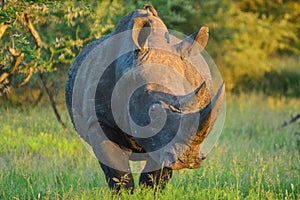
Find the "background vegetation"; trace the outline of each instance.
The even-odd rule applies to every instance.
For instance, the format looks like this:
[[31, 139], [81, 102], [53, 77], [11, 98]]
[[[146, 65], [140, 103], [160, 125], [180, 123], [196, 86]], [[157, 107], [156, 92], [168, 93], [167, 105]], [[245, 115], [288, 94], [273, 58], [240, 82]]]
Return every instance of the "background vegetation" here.
[[[254, 89], [266, 91], [271, 95], [290, 95], [294, 96], [300, 93], [299, 78], [300, 74], [299, 70], [294, 71], [294, 66], [299, 64], [300, 46], [300, 4], [298, 0], [285, 1], [281, 0], [270, 1], [264, 0], [243, 0], [239, 1], [227, 0], [222, 1], [176, 0], [154, 0], [150, 2], [156, 7], [160, 16], [169, 28], [186, 34], [190, 34], [198, 30], [201, 26], [206, 25], [210, 27], [210, 37], [207, 50], [221, 70], [228, 90], [235, 91]], [[65, 73], [78, 52], [93, 40], [111, 32], [122, 16], [134, 9], [141, 8], [146, 1], [125, 1], [121, 0], [105, 1], [75, 1], [71, 0], [61, 1], [48, 1], [44, 0], [28, 1], [11, 0], [6, 2], [0, 13], [0, 43], [1, 47], [0, 62], [0, 94], [6, 94], [13, 89], [19, 88], [27, 84], [30, 90], [34, 89], [38, 90], [34, 96], [38, 96], [42, 89], [39, 83], [41, 78], [38, 74], [44, 74], [50, 87], [53, 83], [57, 89], [58, 82], [63, 82], [61, 73]]]
[[[145, 2], [154, 5], [159, 15], [170, 29], [189, 34], [198, 30], [201, 26], [206, 25], [210, 27], [210, 38], [206, 49], [218, 66], [226, 83], [228, 106], [227, 120], [221, 137], [217, 145], [199, 170], [184, 170], [177, 173], [165, 192], [155, 197], [161, 199], [169, 199], [181, 197], [185, 199], [206, 199], [210, 198], [233, 199], [245, 198], [254, 199], [264, 198], [275, 199], [299, 199], [300, 144], [299, 121], [279, 129], [281, 124], [300, 112], [300, 4], [298, 0], [222, 0], [178, 0], [126, 1], [122, 0], [80, 1], [67, 0], [63, 1], [41, 0], [10, 0], [0, 3], [0, 168], [0, 199], [98, 199], [102, 197], [112, 198], [106, 186], [104, 177], [95, 159], [73, 131], [64, 104], [64, 85], [67, 71], [74, 58], [88, 43], [112, 31], [122, 16], [136, 8], [142, 9]], [[152, 192], [139, 189], [134, 196], [123, 195], [125, 199], [153, 198]], [[49, 103], [57, 113], [61, 113], [60, 120], [67, 128], [62, 128], [56, 120]]]

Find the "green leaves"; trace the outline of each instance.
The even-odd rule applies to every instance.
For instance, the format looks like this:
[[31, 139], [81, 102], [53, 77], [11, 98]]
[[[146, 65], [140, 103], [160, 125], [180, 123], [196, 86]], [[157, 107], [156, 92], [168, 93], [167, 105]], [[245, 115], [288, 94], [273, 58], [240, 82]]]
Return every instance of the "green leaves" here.
[[219, 67], [225, 79], [227, 89], [239, 88], [240, 81], [252, 83], [259, 81], [265, 74], [275, 69], [273, 59], [287, 54], [290, 56], [295, 56], [299, 55], [300, 44], [299, 37], [299, 19], [294, 16], [299, 16], [299, 11], [295, 9], [300, 7], [299, 2], [294, 1], [292, 2], [256, 0], [252, 1], [247, 0], [239, 1], [232, 1], [227, 0], [223, 1], [213, 1], [200, 3], [193, 1], [194, 7], [198, 10], [197, 14], [188, 21], [186, 26], [192, 27], [194, 32], [198, 27], [204, 24], [210, 28], [210, 38], [206, 49]]
[[[20, 81], [15, 82], [11, 79], [20, 79], [17, 77], [32, 77], [25, 74], [41, 72], [52, 72], [58, 69], [58, 67], [69, 67], [74, 58], [87, 43], [106, 34], [112, 30], [117, 22], [124, 13], [119, 12], [123, 10], [121, 5], [116, 1], [112, 2], [106, 1], [97, 2], [91, 1], [45, 1], [39, 0], [37, 1], [8, 1], [4, 9], [0, 11], [0, 44], [3, 48], [0, 49], [1, 54], [0, 61], [0, 93], [9, 91], [8, 88], [15, 87], [19, 87]], [[17, 65], [14, 64], [16, 59], [18, 59]], [[21, 53], [24, 57], [20, 58]], [[7, 49], [13, 49], [9, 52]]]
[[[210, 29], [210, 38], [206, 49], [219, 67], [225, 79], [227, 89], [238, 87], [241, 79], [256, 83], [264, 74], [274, 70], [272, 59], [285, 54], [296, 57], [300, 55], [300, 3], [296, 0], [287, 1], [277, 0], [273, 1], [261, 0], [248, 0], [236, 1], [226, 0], [222, 1], [176, 0], [153, 0], [148, 3], [156, 7], [158, 14], [169, 28], [189, 35], [205, 25]], [[95, 1], [90, 0], [84, 1], [77, 1], [69, 0], [65, 1], [35, 0], [29, 1], [21, 0], [11, 0], [6, 2], [5, 8], [0, 10], [0, 64], [0, 89], [3, 81], [10, 84], [12, 79], [20, 73], [28, 73], [29, 64], [35, 66], [34, 72], [51, 72], [68, 67], [80, 50], [93, 40], [111, 32], [119, 21], [121, 17], [135, 9], [143, 9], [144, 1], [107, 0]], [[24, 23], [24, 14], [28, 14], [30, 20], [42, 41], [42, 45], [40, 49], [36, 47], [34, 38]], [[15, 57], [9, 53], [8, 48], [13, 48], [18, 53], [25, 53], [24, 58], [17, 69], [11, 73]], [[3, 72], [10, 75], [2, 76]], [[19, 85], [10, 85], [15, 87]]]

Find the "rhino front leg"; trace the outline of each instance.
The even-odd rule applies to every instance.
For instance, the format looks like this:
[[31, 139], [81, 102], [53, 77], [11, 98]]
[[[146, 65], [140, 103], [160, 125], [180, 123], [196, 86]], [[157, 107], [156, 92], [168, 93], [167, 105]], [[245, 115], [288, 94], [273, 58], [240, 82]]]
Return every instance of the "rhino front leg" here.
[[114, 169], [100, 162], [99, 162], [102, 169], [105, 174], [106, 178], [106, 180], [110, 189], [116, 194], [120, 193], [121, 190], [124, 189], [132, 194], [134, 190], [134, 182], [132, 174], [127, 172], [120, 171], [116, 169]]
[[156, 170], [152, 171], [148, 170], [152, 168], [150, 167], [153, 167], [153, 162], [149, 161], [148, 161], [140, 176], [139, 181], [139, 185], [148, 187], [147, 186], [157, 189], [157, 188], [162, 189], [164, 189], [166, 185], [172, 177], [172, 169], [166, 167]]
[[110, 189], [112, 189], [114, 193], [119, 193], [122, 188], [132, 193], [134, 189], [134, 182], [129, 163], [129, 158], [131, 153], [127, 151], [122, 149], [115, 143], [108, 140], [104, 140], [99, 143], [96, 139], [93, 145], [93, 149], [99, 161], [99, 163], [106, 177], [106, 180]]

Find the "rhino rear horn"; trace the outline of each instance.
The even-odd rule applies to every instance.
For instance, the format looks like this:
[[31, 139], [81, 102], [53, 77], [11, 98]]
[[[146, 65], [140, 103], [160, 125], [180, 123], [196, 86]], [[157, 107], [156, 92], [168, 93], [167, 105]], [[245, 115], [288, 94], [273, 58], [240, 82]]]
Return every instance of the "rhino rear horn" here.
[[132, 31], [132, 37], [133, 41], [138, 48], [139, 49], [141, 50], [147, 47], [148, 45], [148, 37], [150, 36], [151, 32], [151, 28], [150, 23], [147, 18], [138, 17], [134, 19], [134, 23]]
[[173, 47], [176, 51], [178, 53], [183, 57], [187, 57], [195, 55], [199, 53], [205, 48], [208, 41], [209, 35], [209, 28], [205, 26], [203, 27], [201, 27], [199, 31], [194, 33], [193, 34], [189, 36], [181, 42], [173, 46]]
[[205, 86], [206, 84], [205, 80], [204, 83], [203, 81], [199, 87], [198, 87], [192, 92], [188, 94], [181, 96], [176, 96], [178, 105], [180, 108], [180, 105], [184, 105], [184, 104], [189, 102], [193, 99], [192, 98], [196, 97], [199, 92], [202, 88], [206, 88], [202, 86]]

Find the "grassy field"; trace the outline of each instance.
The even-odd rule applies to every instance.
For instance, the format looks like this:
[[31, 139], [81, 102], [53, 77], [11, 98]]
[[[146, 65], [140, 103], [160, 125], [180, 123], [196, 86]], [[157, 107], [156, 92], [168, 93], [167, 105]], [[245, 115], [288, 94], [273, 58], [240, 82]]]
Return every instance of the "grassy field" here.
[[120, 196], [112, 196], [106, 185], [104, 176], [95, 158], [81, 141], [74, 131], [72, 131], [70, 121], [64, 108], [60, 108], [63, 112], [63, 120], [68, 122], [69, 130], [63, 130], [57, 122], [51, 109], [44, 106], [32, 108], [13, 107], [2, 105], [0, 111], [0, 199], [151, 199], [285, 199], [300, 199], [300, 123], [296, 122], [284, 128], [276, 128], [285, 121], [290, 119], [291, 114], [300, 113], [300, 101], [296, 98], [274, 98], [255, 93], [250, 94], [230, 95], [227, 100], [227, 115], [223, 133], [214, 149], [210, 153], [200, 169], [176, 171], [172, 180], [164, 192], [153, 195], [153, 191], [137, 189], [134, 195], [129, 195], [124, 193]]

